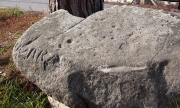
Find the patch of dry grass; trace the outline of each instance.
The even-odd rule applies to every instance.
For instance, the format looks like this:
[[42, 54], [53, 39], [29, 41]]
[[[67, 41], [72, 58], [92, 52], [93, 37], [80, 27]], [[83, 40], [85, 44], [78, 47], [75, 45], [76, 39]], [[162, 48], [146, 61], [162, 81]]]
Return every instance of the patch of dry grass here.
[[24, 32], [27, 29], [33, 24], [38, 21], [44, 17], [43, 13], [35, 12], [23, 12], [18, 9], [12, 9], [7, 8], [3, 9], [0, 9], [0, 71], [2, 71], [6, 73], [8, 73], [9, 69], [9, 66], [12, 66], [12, 49], [14, 45], [17, 40]]
[[[1, 89], [1, 87], [8, 86], [5, 88], [11, 87], [15, 88], [14, 87], [10, 85], [5, 85], [1, 82], [7, 82], [17, 85], [22, 85], [17, 87], [22, 87], [20, 88], [21, 92], [22, 90], [30, 96], [29, 92], [32, 92], [32, 95], [34, 95], [33, 92], [37, 94], [37, 93], [41, 93], [41, 90], [36, 86], [27, 80], [16, 68], [13, 62], [12, 55], [12, 50], [14, 45], [17, 40], [24, 32], [26, 30], [33, 24], [38, 21], [44, 17], [44, 14], [39, 12], [24, 12], [18, 9], [17, 9], [3, 8], [5, 9], [0, 9], [0, 81], [1, 79], [0, 84], [0, 93], [3, 93], [7, 91], [6, 89]], [[5, 78], [5, 80], [3, 80], [2, 79], [4, 75], [6, 75]], [[15, 79], [18, 84], [14, 83]], [[47, 102], [47, 107], [49, 107], [49, 105]], [[4, 107], [2, 106], [0, 105], [0, 107]]]

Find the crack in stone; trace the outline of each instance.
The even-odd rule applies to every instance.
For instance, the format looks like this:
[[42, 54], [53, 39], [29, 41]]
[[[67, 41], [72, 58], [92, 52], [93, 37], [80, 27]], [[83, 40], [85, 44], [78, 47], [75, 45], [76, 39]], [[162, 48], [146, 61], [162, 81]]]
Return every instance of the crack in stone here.
[[167, 42], [168, 38], [170, 34], [170, 32], [169, 34], [170, 29], [168, 25], [168, 32], [164, 42], [163, 41], [163, 45], [161, 49], [152, 57], [151, 61], [163, 50]]
[[[82, 19], [81, 21], [76, 24], [72, 26], [67, 30], [62, 33], [62, 34], [68, 32], [69, 31], [80, 24], [81, 22], [85, 20], [86, 19]], [[73, 22], [73, 21], [72, 20], [72, 22]]]

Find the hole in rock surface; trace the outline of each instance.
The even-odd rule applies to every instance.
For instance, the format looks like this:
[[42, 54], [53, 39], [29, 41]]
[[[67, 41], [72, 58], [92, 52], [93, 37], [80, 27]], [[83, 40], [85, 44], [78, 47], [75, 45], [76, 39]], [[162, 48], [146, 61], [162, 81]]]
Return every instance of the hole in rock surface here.
[[60, 48], [62, 48], [62, 45], [60, 44], [57, 46]]
[[72, 43], [72, 39], [68, 39], [67, 42], [68, 43]]

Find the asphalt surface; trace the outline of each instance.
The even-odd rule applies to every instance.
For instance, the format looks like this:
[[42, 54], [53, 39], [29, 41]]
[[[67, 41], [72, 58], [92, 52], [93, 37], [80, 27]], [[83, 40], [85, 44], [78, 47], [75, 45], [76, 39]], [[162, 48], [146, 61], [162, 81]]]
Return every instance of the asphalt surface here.
[[[21, 9], [22, 10], [27, 11], [31, 10], [29, 11], [48, 11], [48, 0], [0, 0], [0, 7], [8, 7], [15, 8], [13, 7], [17, 8], [16, 7]], [[105, 8], [109, 8], [113, 6], [114, 5], [106, 4], [104, 6]]]
[[32, 11], [47, 11], [48, 9], [48, 0], [0, 0], [0, 7], [7, 7], [16, 8], [16, 7], [21, 9], [22, 10], [27, 11], [31, 10]]

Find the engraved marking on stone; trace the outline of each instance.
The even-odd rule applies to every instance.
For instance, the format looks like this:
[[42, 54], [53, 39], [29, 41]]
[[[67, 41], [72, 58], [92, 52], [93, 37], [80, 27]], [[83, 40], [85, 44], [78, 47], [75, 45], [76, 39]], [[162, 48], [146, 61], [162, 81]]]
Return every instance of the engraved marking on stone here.
[[43, 51], [42, 55], [41, 56], [41, 61], [44, 61], [44, 57], [48, 52], [47, 51]]
[[36, 58], [37, 60], [39, 58], [43, 51], [42, 49], [38, 54]]
[[22, 45], [21, 44], [19, 45], [18, 43], [15, 47], [15, 51], [19, 50], [19, 49]]
[[31, 49], [30, 50], [28, 54], [27, 53], [27, 57], [28, 59], [31, 54], [35, 49], [33, 48]]
[[35, 36], [37, 37], [34, 37], [30, 40], [29, 40], [23, 45], [26, 46], [30, 44], [39, 38], [39, 36]]
[[28, 49], [22, 49], [21, 48], [20, 53], [24, 53], [28, 51]]
[[33, 59], [36, 53], [36, 49], [34, 49], [34, 52], [32, 53], [32, 57]]

